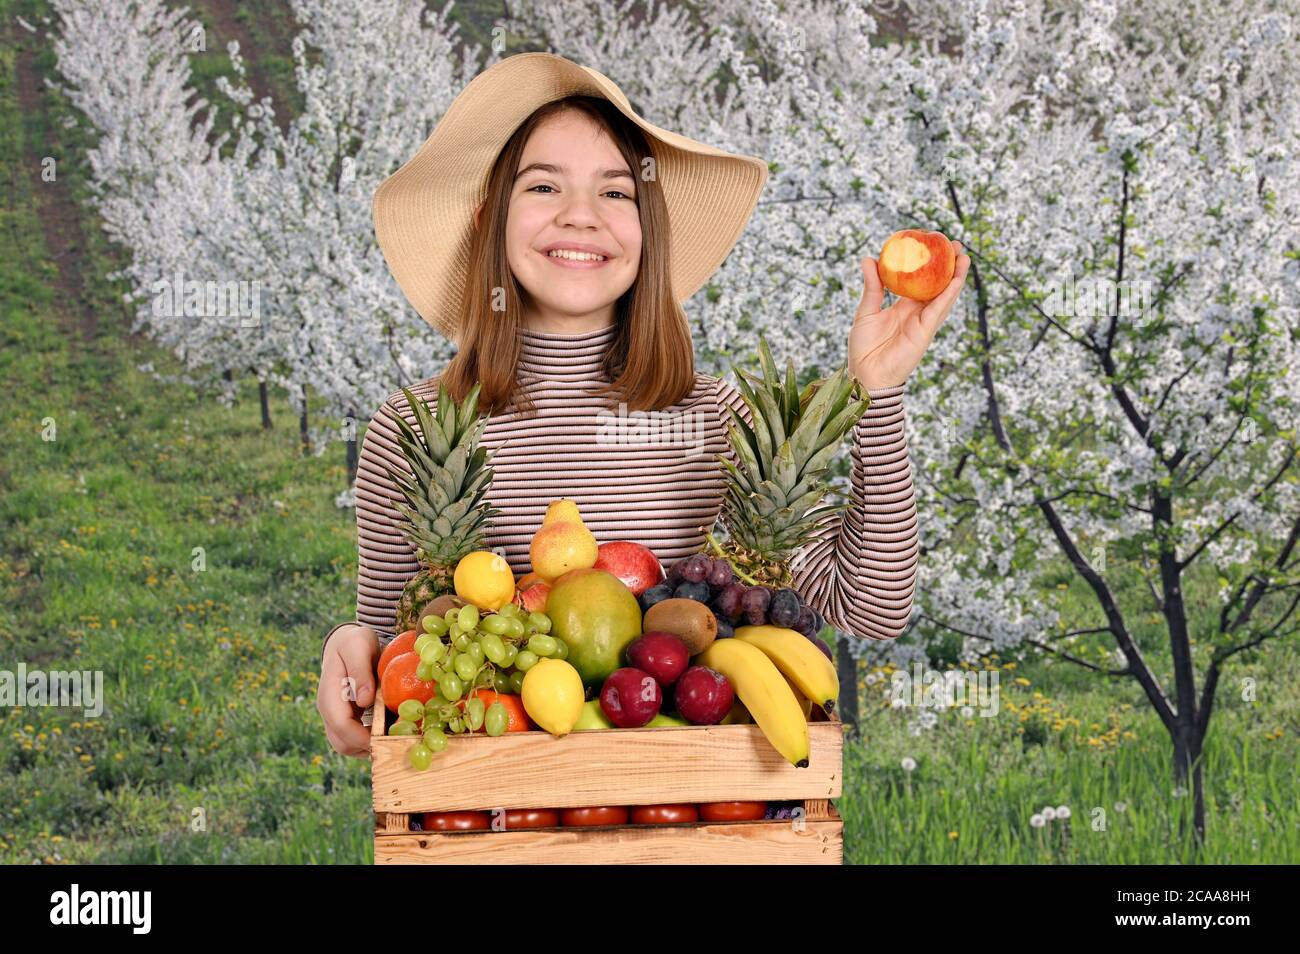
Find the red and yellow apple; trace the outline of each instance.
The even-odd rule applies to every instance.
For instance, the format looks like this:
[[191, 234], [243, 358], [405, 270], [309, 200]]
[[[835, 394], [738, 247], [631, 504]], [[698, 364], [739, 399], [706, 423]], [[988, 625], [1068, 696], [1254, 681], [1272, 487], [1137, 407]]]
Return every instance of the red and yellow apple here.
[[955, 272], [956, 258], [951, 241], [940, 232], [916, 230], [904, 230], [895, 233], [886, 240], [878, 261], [880, 278], [885, 288], [900, 297], [922, 302], [927, 302], [937, 297], [951, 281]]
[[651, 550], [640, 544], [628, 541], [609, 541], [599, 545], [595, 567], [611, 573], [618, 578], [637, 596], [664, 579], [665, 574], [659, 561]]

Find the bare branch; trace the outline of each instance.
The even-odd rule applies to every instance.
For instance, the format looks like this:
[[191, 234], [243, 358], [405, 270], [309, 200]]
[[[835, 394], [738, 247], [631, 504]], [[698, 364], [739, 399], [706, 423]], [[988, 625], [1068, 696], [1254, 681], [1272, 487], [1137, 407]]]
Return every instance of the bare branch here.
[[[1220, 628], [1222, 632], [1233, 632], [1248, 622], [1256, 606], [1264, 596], [1271, 581], [1271, 571], [1264, 574], [1252, 574], [1242, 581], [1233, 597], [1220, 613]], [[1274, 568], [1280, 569], [1287, 561], [1300, 536], [1300, 515], [1292, 526], [1288, 537], [1274, 563]], [[1231, 623], [1227, 623], [1227, 614], [1231, 607], [1238, 602], [1246, 586], [1253, 578], [1255, 585], [1247, 595], [1241, 610]]]
[[[1056, 656], [1081, 667], [1109, 676], [1128, 676], [1133, 674], [1131, 668], [1117, 669], [1108, 669], [1058, 649], [1039, 640], [1027, 639], [1026, 643], [1040, 650]], [[938, 626], [963, 636], [993, 643], [993, 638], [984, 634], [974, 633], [953, 626], [928, 614], [922, 613], [922, 617]], [[1111, 632], [1107, 627], [1077, 631], [1078, 633], [1101, 632]]]

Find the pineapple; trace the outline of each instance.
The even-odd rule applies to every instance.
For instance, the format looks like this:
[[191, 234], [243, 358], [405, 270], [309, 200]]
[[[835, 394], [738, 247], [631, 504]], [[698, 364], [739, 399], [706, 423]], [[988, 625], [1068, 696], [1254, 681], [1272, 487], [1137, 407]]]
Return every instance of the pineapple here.
[[809, 383], [801, 393], [797, 390], [793, 361], [788, 362], [784, 384], [777, 371], [766, 341], [760, 337], [759, 352], [763, 378], [737, 368], [738, 387], [754, 419], [752, 428], [734, 409], [729, 409], [734, 422], [727, 436], [740, 467], [723, 457], [727, 485], [721, 517], [730, 537], [720, 544], [709, 534], [709, 541], [717, 555], [727, 558], [741, 579], [752, 584], [789, 588], [794, 578], [789, 562], [793, 554], [813, 538], [816, 526], [825, 515], [847, 509], [848, 503], [821, 506], [815, 515], [808, 515], [831, 488], [824, 475], [843, 437], [863, 415], [871, 402], [856, 398], [857, 383], [843, 367], [829, 377]]
[[466, 554], [483, 549], [486, 522], [501, 512], [483, 500], [493, 475], [487, 464], [486, 449], [477, 445], [486, 424], [476, 409], [480, 389], [477, 383], [458, 407], [439, 383], [436, 421], [427, 404], [408, 389], [402, 389], [421, 429], [418, 435], [400, 414], [389, 410], [399, 430], [399, 446], [411, 470], [410, 475], [388, 469], [389, 476], [405, 500], [393, 499], [394, 508], [402, 515], [397, 524], [416, 552], [421, 569], [405, 586], [396, 608], [396, 633], [413, 629], [424, 606], [438, 596], [454, 592], [453, 578], [456, 565]]

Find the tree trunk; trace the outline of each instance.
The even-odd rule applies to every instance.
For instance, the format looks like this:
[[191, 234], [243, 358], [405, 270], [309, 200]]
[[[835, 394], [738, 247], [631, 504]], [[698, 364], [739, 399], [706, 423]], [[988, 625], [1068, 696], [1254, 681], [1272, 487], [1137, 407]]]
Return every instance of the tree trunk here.
[[310, 452], [310, 444], [308, 420], [308, 405], [305, 390], [300, 410], [299, 426], [301, 449], [303, 457], [309, 456]]
[[[1162, 587], [1163, 613], [1168, 629], [1175, 690], [1175, 716], [1171, 732], [1174, 744], [1176, 784], [1186, 789], [1194, 801], [1194, 817], [1195, 841], [1198, 849], [1204, 844], [1205, 826], [1203, 793], [1201, 789], [1202, 772], [1200, 758], [1203, 742], [1203, 733], [1198, 727], [1198, 706], [1189, 625], [1181, 582], [1183, 568], [1177, 560], [1174, 546], [1162, 534], [1159, 562]], [[1169, 495], [1158, 490], [1152, 496], [1152, 515], [1158, 531], [1173, 528], [1173, 501]]]
[[840, 693], [838, 703], [839, 717], [844, 724], [856, 731], [859, 719], [859, 709], [857, 667], [857, 661], [850, 651], [850, 638], [839, 634], [836, 646], [836, 663], [839, 679]]
[[1195, 844], [1198, 849], [1205, 844], [1205, 812], [1202, 764], [1203, 739], [1193, 721], [1180, 714], [1177, 732], [1174, 737], [1174, 772], [1175, 784], [1184, 789], [1193, 800], [1193, 823]]
[[268, 387], [265, 380], [259, 379], [258, 384], [259, 398], [261, 410], [262, 426], [263, 430], [268, 430], [272, 429], [272, 421], [269, 406], [269, 394]]

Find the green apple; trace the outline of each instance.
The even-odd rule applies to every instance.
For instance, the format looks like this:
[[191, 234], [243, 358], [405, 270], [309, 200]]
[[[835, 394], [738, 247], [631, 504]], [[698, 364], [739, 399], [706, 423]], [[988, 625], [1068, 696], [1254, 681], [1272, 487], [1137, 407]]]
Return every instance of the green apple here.
[[572, 731], [603, 729], [616, 728], [603, 711], [598, 700], [592, 700], [585, 703]]
[[679, 717], [666, 714], [662, 712], [658, 714], [647, 723], [646, 727], [685, 727], [692, 724]]

